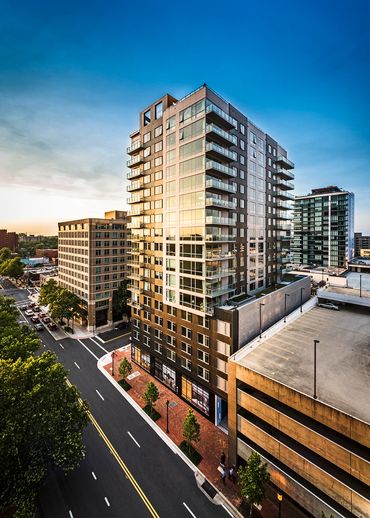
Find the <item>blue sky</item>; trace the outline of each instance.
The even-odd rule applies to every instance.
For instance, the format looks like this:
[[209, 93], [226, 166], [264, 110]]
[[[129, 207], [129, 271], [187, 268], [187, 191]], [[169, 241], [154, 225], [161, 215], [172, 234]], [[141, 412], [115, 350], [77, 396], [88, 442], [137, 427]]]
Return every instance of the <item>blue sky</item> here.
[[313, 187], [335, 184], [356, 193], [356, 230], [370, 234], [370, 34], [370, 2], [366, 0], [294, 0], [177, 2], [68, 1], [60, 2], [1, 0], [0, 28], [0, 227], [21, 231], [55, 233], [57, 220], [101, 215], [104, 210], [124, 208], [126, 204], [125, 153], [129, 133], [138, 127], [138, 111], [167, 92], [179, 98], [206, 82], [285, 146], [296, 165], [296, 194], [305, 194]]

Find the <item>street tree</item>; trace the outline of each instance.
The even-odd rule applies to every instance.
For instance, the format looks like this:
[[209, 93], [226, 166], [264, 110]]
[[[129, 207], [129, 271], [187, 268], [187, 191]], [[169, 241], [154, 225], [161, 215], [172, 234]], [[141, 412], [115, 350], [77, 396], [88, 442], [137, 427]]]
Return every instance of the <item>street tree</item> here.
[[118, 289], [114, 292], [112, 306], [113, 304], [113, 311], [117, 319], [122, 318], [122, 315], [126, 315], [129, 321], [130, 320], [131, 308], [128, 304], [128, 300], [130, 297], [130, 292], [128, 289], [128, 284], [127, 280], [123, 280]]
[[154, 383], [150, 381], [147, 385], [143, 397], [146, 404], [149, 408], [149, 413], [152, 418], [152, 412], [156, 401], [158, 400], [159, 396], [159, 392], [158, 388]]
[[260, 505], [265, 495], [266, 485], [270, 479], [270, 475], [267, 470], [267, 463], [262, 464], [261, 458], [259, 454], [255, 452], [252, 452], [244, 467], [240, 466], [238, 470], [238, 480], [241, 496], [246, 499], [247, 502], [250, 507], [250, 516], [252, 516], [253, 505]]
[[126, 357], [124, 357], [121, 361], [119, 367], [119, 373], [122, 378], [126, 378], [132, 371], [132, 365]]
[[1, 263], [0, 268], [0, 275], [2, 275], [16, 279], [22, 276], [24, 272], [24, 266], [21, 262], [21, 261], [20, 257], [14, 257], [16, 258], [8, 259], [6, 260]]
[[18, 518], [34, 517], [35, 508], [35, 497], [49, 467], [57, 467], [67, 472], [77, 466], [85, 455], [82, 432], [88, 421], [86, 402], [79, 403], [79, 392], [75, 387], [66, 385], [67, 372], [61, 364], [57, 363], [55, 355], [50, 352], [46, 352], [37, 357], [31, 356], [23, 361], [0, 360], [0, 456], [1, 460], [0, 481], [0, 514], [12, 505], [16, 510], [14, 516]]
[[200, 438], [200, 425], [196, 418], [196, 417], [192, 409], [189, 409], [185, 417], [183, 424], [183, 435], [188, 446], [189, 454], [193, 444], [199, 442]]
[[51, 317], [55, 320], [64, 321], [62, 320], [66, 319], [69, 325], [70, 320], [75, 318], [78, 316], [82, 316], [83, 312], [81, 299], [78, 296], [64, 288], [57, 287], [59, 289], [55, 292], [55, 296], [49, 304], [49, 309]]
[[48, 306], [56, 297], [59, 290], [61, 289], [55, 279], [50, 279], [45, 283], [41, 285], [38, 303], [43, 306]]
[[1, 248], [0, 249], [0, 264], [6, 260], [10, 259], [11, 257], [11, 251], [9, 248], [5, 247]]

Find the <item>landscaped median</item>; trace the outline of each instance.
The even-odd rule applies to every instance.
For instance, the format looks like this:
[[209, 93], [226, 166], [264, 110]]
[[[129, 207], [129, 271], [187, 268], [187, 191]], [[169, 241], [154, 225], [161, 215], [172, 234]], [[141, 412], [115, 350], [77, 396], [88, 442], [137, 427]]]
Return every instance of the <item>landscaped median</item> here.
[[[122, 383], [123, 376], [119, 372], [119, 367], [124, 357], [130, 362], [130, 345], [114, 351], [113, 367], [111, 354], [106, 355], [98, 360], [98, 368], [110, 381], [170, 448], [193, 470], [198, 486], [217, 504], [223, 505], [232, 516], [238, 517], [242, 516], [237, 509], [241, 502], [236, 484], [229, 480], [223, 486], [218, 469], [221, 453], [227, 450], [227, 436], [202, 415], [195, 411], [190, 412], [194, 417], [189, 416], [190, 406], [170, 390], [135, 364], [131, 364], [133, 369], [129, 373], [124, 368], [124, 382]], [[199, 424], [199, 440], [197, 441], [197, 427], [194, 422]], [[154, 415], [153, 410], [157, 413], [155, 422], [149, 415]], [[199, 461], [198, 468], [189, 458], [196, 462]], [[123, 383], [131, 386], [122, 388]], [[158, 392], [153, 388], [151, 384], [157, 388]], [[114, 378], [111, 374], [114, 369]], [[186, 420], [188, 425], [183, 425]], [[186, 436], [183, 435], [186, 428]]]

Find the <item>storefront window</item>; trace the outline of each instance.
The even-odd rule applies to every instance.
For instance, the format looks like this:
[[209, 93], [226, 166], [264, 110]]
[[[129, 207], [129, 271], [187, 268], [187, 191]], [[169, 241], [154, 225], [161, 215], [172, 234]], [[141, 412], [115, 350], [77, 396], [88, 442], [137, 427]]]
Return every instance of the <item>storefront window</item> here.
[[182, 375], [182, 397], [183, 397], [206, 414], [209, 415], [209, 392], [205, 389], [193, 381]]

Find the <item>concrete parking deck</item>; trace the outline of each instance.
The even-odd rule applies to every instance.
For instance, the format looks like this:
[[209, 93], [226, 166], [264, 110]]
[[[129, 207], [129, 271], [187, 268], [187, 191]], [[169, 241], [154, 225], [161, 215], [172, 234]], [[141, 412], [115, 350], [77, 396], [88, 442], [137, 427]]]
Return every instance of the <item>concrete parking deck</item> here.
[[370, 424], [370, 311], [364, 308], [332, 310], [316, 307], [261, 344], [239, 359], [240, 363], [253, 370], [311, 396], [313, 392], [313, 339], [321, 340], [317, 347], [317, 387], [318, 399], [332, 406], [364, 421]]

